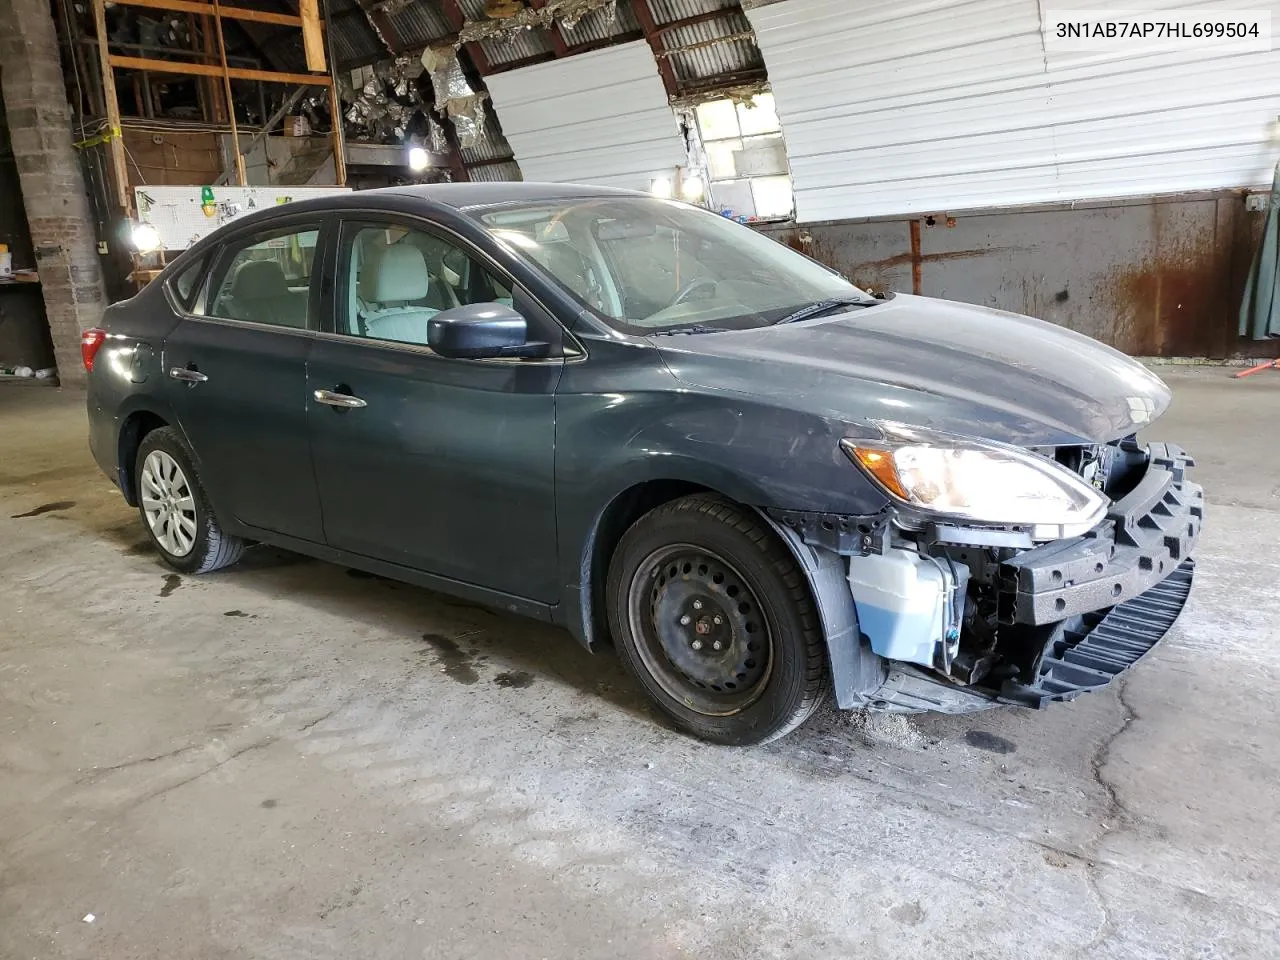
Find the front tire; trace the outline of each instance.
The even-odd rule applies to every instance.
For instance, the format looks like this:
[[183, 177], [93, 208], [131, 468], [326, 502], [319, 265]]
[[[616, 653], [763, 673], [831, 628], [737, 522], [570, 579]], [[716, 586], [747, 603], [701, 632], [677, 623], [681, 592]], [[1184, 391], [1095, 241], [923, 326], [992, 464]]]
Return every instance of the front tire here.
[[697, 495], [670, 502], [641, 517], [624, 535], [611, 561], [606, 591], [610, 626], [624, 665], [655, 703], [679, 728], [710, 742], [732, 745], [761, 744], [780, 737], [802, 724], [824, 700], [828, 688], [825, 643], [805, 577], [788, 550], [763, 520], [747, 509], [712, 495]]
[[225, 533], [218, 522], [196, 472], [193, 455], [181, 433], [172, 427], [163, 427], [148, 433], [140, 445], [136, 460], [136, 470], [139, 512], [153, 544], [166, 564], [182, 573], [201, 574], [234, 564], [247, 548], [244, 540]]

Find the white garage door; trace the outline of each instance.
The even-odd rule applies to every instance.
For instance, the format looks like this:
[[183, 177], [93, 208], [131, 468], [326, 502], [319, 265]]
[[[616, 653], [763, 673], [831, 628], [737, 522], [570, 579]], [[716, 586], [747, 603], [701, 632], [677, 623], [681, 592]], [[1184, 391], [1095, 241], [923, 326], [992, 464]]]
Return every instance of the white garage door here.
[[[1106, 8], [1104, 3], [1053, 4], [1027, 0], [787, 0], [747, 10], [767, 65], [792, 167], [798, 220], [808, 221], [1237, 187], [1266, 183], [1280, 150], [1276, 135], [1280, 103], [1280, 50], [1241, 53], [1222, 46], [1152, 54], [1136, 43], [1123, 53], [1063, 54], [1046, 48], [1041, 35], [1041, 7]], [[1269, 9], [1280, 27], [1280, 2], [1196, 3], [1195, 9]], [[1175, 0], [1130, 0], [1123, 9], [1181, 9], [1189, 5]]]
[[684, 149], [649, 45], [639, 41], [486, 77], [495, 111], [526, 180], [586, 183], [647, 190], [654, 178], [670, 175], [685, 159]]

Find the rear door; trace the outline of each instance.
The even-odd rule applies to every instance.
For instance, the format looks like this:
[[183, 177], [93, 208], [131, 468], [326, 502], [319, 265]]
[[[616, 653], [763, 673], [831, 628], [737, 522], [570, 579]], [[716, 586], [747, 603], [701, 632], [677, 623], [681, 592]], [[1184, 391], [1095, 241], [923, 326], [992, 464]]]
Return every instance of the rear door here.
[[165, 342], [164, 366], [172, 405], [198, 459], [201, 476], [217, 509], [247, 526], [309, 541], [323, 542], [323, 531], [307, 433], [306, 362], [317, 331], [327, 232], [322, 218], [292, 219], [233, 236], [217, 253], [202, 297]]
[[[519, 597], [550, 602], [558, 598], [553, 480], [554, 391], [563, 367], [563, 358], [527, 361], [461, 360], [439, 357], [427, 345], [427, 322], [437, 312], [459, 304], [495, 301], [514, 303], [530, 323], [530, 338], [553, 339], [558, 349], [562, 332], [488, 257], [442, 228], [423, 222], [362, 215], [344, 220], [336, 259], [334, 329], [318, 338], [308, 363], [311, 439], [327, 541], [336, 547]], [[333, 406], [332, 394], [351, 396], [360, 406]], [[329, 394], [326, 404], [315, 393]]]

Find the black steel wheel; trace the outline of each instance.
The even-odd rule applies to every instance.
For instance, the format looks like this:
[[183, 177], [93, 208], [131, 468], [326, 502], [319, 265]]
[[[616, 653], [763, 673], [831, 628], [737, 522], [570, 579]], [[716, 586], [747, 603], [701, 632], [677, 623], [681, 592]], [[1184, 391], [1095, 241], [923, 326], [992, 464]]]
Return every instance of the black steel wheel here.
[[807, 584], [790, 553], [757, 514], [717, 497], [702, 494], [668, 503], [641, 518], [624, 536], [611, 562], [608, 591], [611, 626], [623, 661], [657, 705], [685, 730], [713, 742], [739, 745], [765, 742], [785, 734], [803, 722], [821, 702], [826, 690], [826, 659], [823, 639]]

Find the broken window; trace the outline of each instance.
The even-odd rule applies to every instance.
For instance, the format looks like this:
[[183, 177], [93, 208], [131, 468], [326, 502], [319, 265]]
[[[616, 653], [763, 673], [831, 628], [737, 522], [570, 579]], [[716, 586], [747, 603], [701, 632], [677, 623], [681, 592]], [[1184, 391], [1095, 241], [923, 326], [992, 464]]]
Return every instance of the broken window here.
[[792, 216], [794, 203], [786, 151], [772, 93], [765, 92], [743, 99], [722, 99], [700, 103], [694, 111], [706, 160], [711, 207], [723, 214], [739, 220], [776, 219]]

